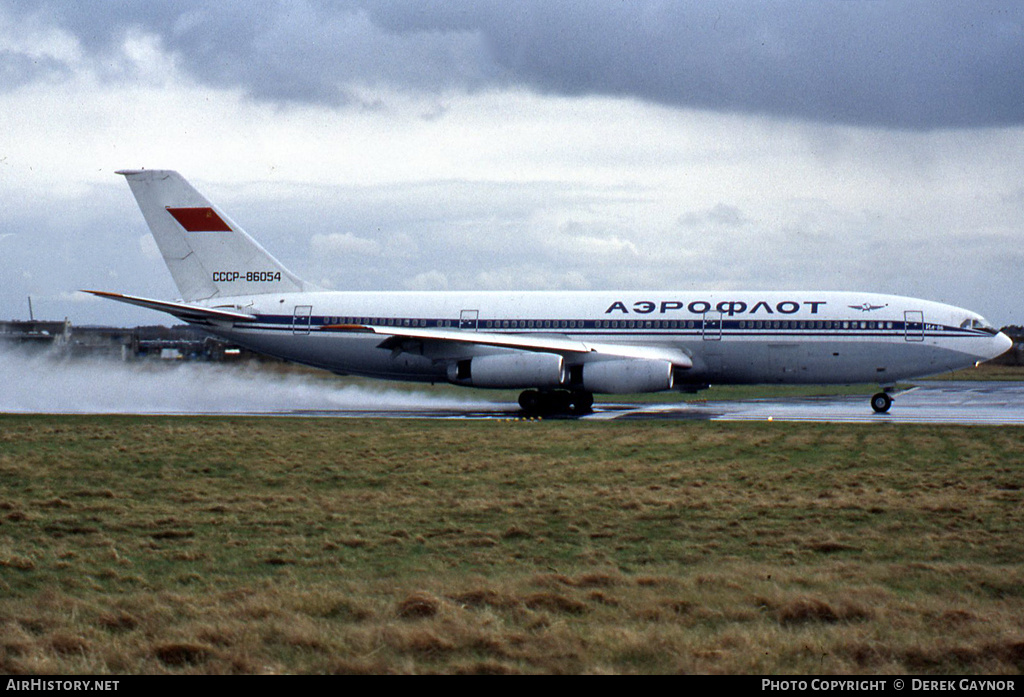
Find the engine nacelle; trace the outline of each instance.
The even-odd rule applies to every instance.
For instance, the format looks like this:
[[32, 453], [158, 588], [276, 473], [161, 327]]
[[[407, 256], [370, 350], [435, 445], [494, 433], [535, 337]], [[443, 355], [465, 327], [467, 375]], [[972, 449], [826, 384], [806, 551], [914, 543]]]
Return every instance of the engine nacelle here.
[[447, 376], [450, 382], [462, 385], [491, 388], [551, 388], [561, 386], [566, 380], [565, 366], [561, 356], [548, 353], [524, 353], [481, 356], [459, 361], [448, 366]]
[[653, 392], [669, 390], [673, 387], [673, 365], [670, 361], [643, 359], [617, 359], [585, 363], [582, 372], [582, 384], [584, 390], [594, 393], [626, 394], [631, 393]]

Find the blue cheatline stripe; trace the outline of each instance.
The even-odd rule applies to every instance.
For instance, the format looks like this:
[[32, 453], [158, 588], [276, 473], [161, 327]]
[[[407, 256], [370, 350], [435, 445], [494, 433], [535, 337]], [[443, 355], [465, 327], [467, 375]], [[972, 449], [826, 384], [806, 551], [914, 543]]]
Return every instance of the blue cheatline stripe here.
[[[560, 319], [514, 320], [480, 319], [464, 330], [514, 334], [546, 333], [599, 335], [613, 337], [623, 333], [642, 333], [654, 336], [703, 336], [707, 333], [735, 337], [906, 337], [982, 337], [990, 335], [983, 331], [930, 323], [874, 320], [716, 320], [705, 329], [703, 320], [564, 320]], [[301, 316], [297, 325], [293, 315], [258, 315], [254, 328], [290, 331], [296, 326], [316, 332], [352, 333], [349, 329], [327, 327], [336, 324], [365, 324], [388, 329], [417, 328], [460, 329], [460, 320], [455, 318], [388, 318], [357, 316]], [[833, 325], [799, 327], [800, 322], [806, 325]]]

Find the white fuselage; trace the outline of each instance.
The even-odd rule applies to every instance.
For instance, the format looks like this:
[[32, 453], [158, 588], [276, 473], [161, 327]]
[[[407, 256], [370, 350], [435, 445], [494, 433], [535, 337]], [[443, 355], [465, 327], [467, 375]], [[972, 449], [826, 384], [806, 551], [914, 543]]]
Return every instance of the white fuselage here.
[[[173, 170], [122, 170], [182, 297], [180, 303], [91, 290], [94, 295], [172, 314], [256, 351], [342, 373], [397, 380], [446, 381], [465, 386], [524, 389], [518, 402], [526, 412], [587, 414], [596, 395], [697, 389], [713, 383], [877, 383], [886, 389], [901, 380], [965, 367], [1001, 354], [1013, 343], [971, 311], [928, 301], [879, 294], [806, 291], [779, 292], [699, 291], [529, 292], [329, 292], [317, 290], [284, 267], [235, 222]], [[871, 398], [874, 411], [887, 411], [892, 400], [884, 391]]]
[[[436, 345], [429, 339], [405, 339], [399, 351], [394, 344], [381, 348], [382, 336], [352, 330], [352, 325], [366, 325], [403, 330], [427, 329], [572, 339], [581, 342], [659, 347], [682, 351], [692, 362], [692, 368], [676, 371], [676, 388], [717, 383], [803, 383], [844, 384], [869, 382], [889, 386], [900, 380], [963, 368], [997, 356], [1009, 348], [1011, 340], [987, 326], [978, 314], [945, 304], [898, 296], [865, 293], [800, 291], [787, 292], [669, 291], [571, 292], [335, 292], [321, 291], [220, 298], [200, 304], [256, 315], [255, 323], [206, 322], [208, 330], [254, 350], [341, 373], [396, 380], [445, 381], [452, 361], [509, 352], [505, 348], [469, 343]], [[605, 360], [597, 352], [566, 360], [570, 365]]]

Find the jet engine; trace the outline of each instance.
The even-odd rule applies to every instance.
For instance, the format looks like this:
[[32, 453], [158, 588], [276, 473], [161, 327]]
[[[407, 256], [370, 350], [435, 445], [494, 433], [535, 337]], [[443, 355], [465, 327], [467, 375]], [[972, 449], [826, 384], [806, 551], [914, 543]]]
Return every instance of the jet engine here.
[[637, 359], [597, 361], [586, 363], [582, 370], [582, 386], [586, 392], [596, 393], [626, 394], [670, 390], [673, 386], [673, 366], [671, 362], [663, 360]]
[[532, 353], [523, 352], [497, 355], [479, 356], [449, 364], [447, 375], [450, 382], [461, 385], [490, 388], [553, 388], [562, 385], [567, 377], [562, 356], [549, 353]]

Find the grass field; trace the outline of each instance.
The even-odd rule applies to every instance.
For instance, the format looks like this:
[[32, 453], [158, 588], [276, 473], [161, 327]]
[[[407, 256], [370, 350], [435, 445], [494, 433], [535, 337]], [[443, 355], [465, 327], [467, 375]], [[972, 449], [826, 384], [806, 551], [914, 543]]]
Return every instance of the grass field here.
[[727, 424], [696, 422], [625, 423], [69, 416], [0, 416], [0, 673], [456, 673], [1019, 673], [1024, 666], [1024, 474], [1021, 429], [879, 425]]

